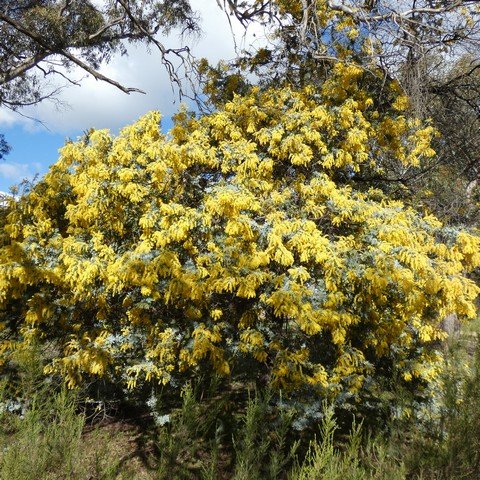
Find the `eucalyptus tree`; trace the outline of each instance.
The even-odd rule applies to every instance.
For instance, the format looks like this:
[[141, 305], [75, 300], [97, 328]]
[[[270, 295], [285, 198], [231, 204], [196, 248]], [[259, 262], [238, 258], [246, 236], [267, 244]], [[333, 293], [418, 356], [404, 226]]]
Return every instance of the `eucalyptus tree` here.
[[[98, 80], [106, 82], [126, 93], [141, 92], [138, 88], [124, 85], [121, 79], [113, 78], [101, 72], [100, 67], [112, 59], [114, 54], [127, 54], [127, 44], [143, 42], [157, 50], [161, 61], [167, 70], [171, 80], [182, 93], [183, 86], [181, 80], [193, 67], [189, 46], [184, 42], [180, 45], [169, 47], [159, 39], [168, 35], [173, 29], [180, 28], [183, 34], [199, 32], [198, 18], [187, 0], [158, 1], [150, 0], [4, 0], [0, 6], [0, 104], [14, 110], [47, 99], [55, 99], [60, 89], [58, 79], [69, 83], [80, 84], [72, 73], [72, 68], [77, 67]], [[55, 76], [57, 81], [51, 81]]]

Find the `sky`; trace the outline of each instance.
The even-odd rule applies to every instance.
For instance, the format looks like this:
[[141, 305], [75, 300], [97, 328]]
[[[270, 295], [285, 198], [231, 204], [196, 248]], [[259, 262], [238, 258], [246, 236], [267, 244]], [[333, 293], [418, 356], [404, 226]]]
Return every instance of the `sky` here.
[[[115, 134], [124, 126], [132, 123], [143, 114], [153, 109], [161, 111], [163, 117], [162, 128], [166, 132], [171, 124], [170, 118], [179, 108], [178, 96], [172, 90], [168, 77], [154, 49], [149, 54], [142, 45], [134, 48], [129, 48], [129, 56], [117, 56], [108, 64], [101, 68], [101, 72], [113, 78], [126, 86], [138, 88], [145, 91], [146, 95], [135, 93], [128, 95], [105, 83], [100, 82], [80, 71], [71, 72], [73, 78], [82, 79], [81, 86], [70, 86], [64, 89], [58, 97], [61, 107], [51, 102], [43, 102], [20, 113], [24, 115], [0, 108], [0, 131], [13, 149], [4, 160], [0, 160], [0, 192], [8, 192], [10, 188], [25, 179], [31, 180], [46, 173], [50, 165], [58, 159], [58, 150], [68, 138], [74, 140], [91, 128], [101, 129], [106, 128]], [[235, 42], [229, 22], [214, 0], [191, 0], [192, 7], [201, 14], [201, 26], [203, 33], [200, 38], [190, 42], [195, 57], [207, 57], [212, 63], [222, 59], [232, 59], [235, 55]], [[243, 28], [231, 19], [237, 45], [248, 44], [260, 37], [260, 32], [249, 30], [245, 37]], [[178, 46], [178, 38], [161, 39], [168, 46]]]

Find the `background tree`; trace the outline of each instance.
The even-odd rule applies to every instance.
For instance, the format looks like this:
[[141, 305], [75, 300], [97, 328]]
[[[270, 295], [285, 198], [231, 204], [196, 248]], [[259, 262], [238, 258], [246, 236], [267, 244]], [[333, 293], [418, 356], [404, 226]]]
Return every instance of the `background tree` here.
[[[100, 66], [110, 60], [115, 53], [125, 54], [127, 43], [143, 42], [156, 48], [172, 81], [183, 94], [182, 77], [188, 77], [193, 65], [188, 45], [167, 47], [159, 39], [159, 35], [166, 36], [173, 28], [180, 28], [183, 34], [196, 34], [199, 30], [198, 19], [187, 0], [164, 1], [146, 0], [121, 0], [96, 2], [80, 0], [4, 0], [0, 6], [0, 104], [14, 110], [47, 99], [54, 99], [60, 88], [58, 80], [79, 84], [78, 80], [71, 76], [71, 67], [78, 67], [98, 80], [106, 82], [126, 93], [139, 92], [137, 88], [124, 86], [119, 79], [114, 79], [99, 72]], [[55, 77], [56, 82], [48, 82]]]
[[3, 134], [0, 134], [0, 160], [1, 160], [10, 152], [11, 148], [9, 144], [7, 143]]
[[[471, 0], [306, 0], [292, 1], [288, 0], [246, 1], [218, 0], [225, 11], [246, 25], [255, 21], [262, 22], [273, 35], [272, 47], [261, 48], [257, 55], [250, 51], [250, 57], [261, 64], [274, 63], [276, 69], [283, 75], [294, 66], [311, 59], [318, 62], [345, 59], [355, 61], [361, 56], [365, 68], [373, 65], [380, 68], [390, 76], [398, 79], [403, 75], [405, 84], [426, 55], [448, 53], [449, 59], [458, 58], [468, 53], [477, 56], [480, 37], [480, 8], [477, 1]], [[407, 67], [409, 75], [404, 74]]]

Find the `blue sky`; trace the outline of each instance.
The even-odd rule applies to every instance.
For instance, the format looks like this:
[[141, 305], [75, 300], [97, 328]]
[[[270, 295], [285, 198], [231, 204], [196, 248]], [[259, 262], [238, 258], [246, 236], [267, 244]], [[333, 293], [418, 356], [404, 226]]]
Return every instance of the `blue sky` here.
[[[72, 77], [81, 81], [81, 87], [69, 86], [62, 91], [56, 104], [45, 102], [21, 112], [41, 121], [43, 125], [17, 113], [0, 108], [0, 131], [13, 149], [4, 160], [0, 160], [0, 192], [8, 192], [10, 186], [17, 184], [25, 178], [32, 179], [36, 174], [43, 175], [58, 158], [58, 150], [65, 142], [66, 138], [75, 139], [90, 128], [109, 128], [114, 135], [124, 126], [130, 124], [145, 113], [153, 109], [160, 110], [163, 116], [162, 129], [166, 130], [171, 124], [170, 117], [178, 110], [179, 104], [164, 70], [154, 50], [150, 55], [142, 45], [129, 49], [129, 56], [114, 58], [112, 62], [102, 68], [102, 72], [127, 86], [139, 88], [145, 91], [147, 95], [137, 94], [127, 95], [104, 83], [99, 82], [79, 71], [70, 72]], [[235, 45], [230, 27], [224, 14], [214, 1], [192, 0], [192, 6], [201, 12], [203, 36], [194, 42], [192, 50], [196, 57], [206, 57], [212, 62], [235, 57]], [[233, 25], [240, 47], [253, 39], [253, 32], [260, 39], [259, 31], [245, 33], [239, 25]], [[178, 39], [174, 37], [164, 40], [168, 46], [178, 46]]]
[[19, 125], [8, 127], [0, 127], [0, 131], [4, 134], [6, 139], [13, 149], [9, 155], [2, 161], [0, 159], [0, 191], [7, 192], [12, 184], [18, 183], [23, 178], [27, 178], [32, 179], [36, 173], [43, 174], [47, 168], [58, 156], [57, 152], [59, 147], [63, 144], [65, 138], [63, 134], [44, 132], [27, 132]]

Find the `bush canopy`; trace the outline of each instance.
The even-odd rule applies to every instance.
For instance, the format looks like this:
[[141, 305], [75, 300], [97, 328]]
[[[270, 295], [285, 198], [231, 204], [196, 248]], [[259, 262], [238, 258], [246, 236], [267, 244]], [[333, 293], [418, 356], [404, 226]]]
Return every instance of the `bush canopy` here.
[[438, 324], [449, 312], [473, 318], [478, 287], [464, 274], [480, 264], [480, 238], [463, 231], [443, 227], [437, 219], [390, 200], [380, 190], [359, 187], [356, 178], [393, 160], [409, 166], [435, 155], [429, 144], [434, 130], [404, 117], [405, 98], [391, 90], [390, 106], [383, 109], [359, 87], [364, 71], [338, 62], [330, 79], [319, 88], [254, 90], [246, 96], [237, 96], [221, 110], [198, 119], [182, 110], [168, 135], [161, 134], [159, 113], [149, 113], [114, 137], [102, 129], [64, 146], [57, 164], [27, 193], [9, 204], [0, 218], [0, 286], [1, 356], [6, 367], [12, 351], [37, 342], [49, 345], [50, 357], [44, 373], [63, 375], [71, 387], [98, 376], [136, 389], [147, 382], [177, 385], [202, 371], [267, 383], [285, 392], [306, 390], [327, 398], [361, 398], [393, 374], [407, 385], [420, 386], [434, 378], [439, 368], [438, 341], [445, 337]]

